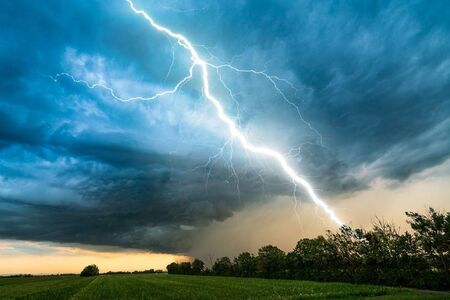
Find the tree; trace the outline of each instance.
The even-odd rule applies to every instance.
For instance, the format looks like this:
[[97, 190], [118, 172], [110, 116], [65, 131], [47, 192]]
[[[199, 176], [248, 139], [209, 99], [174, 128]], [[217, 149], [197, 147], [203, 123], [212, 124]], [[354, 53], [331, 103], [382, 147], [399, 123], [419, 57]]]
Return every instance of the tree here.
[[240, 254], [239, 254], [237, 258], [234, 259], [234, 263], [235, 269], [234, 273], [238, 276], [245, 277], [251, 277], [256, 275], [257, 265], [257, 258], [252, 254], [248, 252], [244, 252]]
[[85, 267], [80, 274], [80, 276], [84, 277], [95, 276], [99, 275], [99, 268], [94, 264], [93, 264]]
[[[289, 278], [325, 281], [337, 281], [378, 284], [433, 289], [450, 289], [450, 212], [442, 213], [430, 208], [426, 214], [422, 214], [410, 212], [406, 213], [413, 232], [401, 232], [391, 224], [378, 220], [371, 230], [355, 229], [343, 225], [338, 232], [329, 232], [324, 236], [301, 239], [297, 244], [294, 250], [286, 255], [283, 251], [272, 245], [265, 246], [259, 249], [257, 257], [248, 252], [241, 253], [232, 262], [227, 256], [216, 260], [212, 267], [212, 272], [208, 269], [204, 270], [204, 264], [199, 260], [194, 260], [191, 265], [184, 263], [183, 268], [185, 274], [196, 274], [228, 276], [232, 275], [246, 277], [259, 276], [267, 278]], [[175, 263], [168, 266], [169, 274], [173, 270], [180, 273], [181, 266]]]
[[229, 276], [233, 274], [233, 267], [231, 261], [228, 257], [223, 257], [221, 258], [216, 260], [216, 261], [212, 267], [212, 271], [213, 271], [215, 275], [225, 276]]
[[181, 262], [179, 265], [179, 270], [180, 274], [188, 275], [192, 273], [192, 269], [191, 264], [190, 262]]
[[166, 266], [168, 273], [169, 274], [178, 274], [179, 272], [179, 265], [177, 263], [173, 262]]
[[336, 253], [334, 259], [336, 267], [333, 273], [335, 277], [327, 279], [343, 281], [358, 282], [361, 280], [360, 275], [363, 271], [364, 267], [364, 259], [362, 253], [363, 248], [367, 242], [365, 238], [365, 232], [361, 229], [353, 229], [347, 226], [342, 226], [338, 233], [327, 232], [327, 240], [335, 247]]
[[329, 280], [329, 278], [338, 277], [333, 275], [340, 272], [338, 267], [339, 257], [337, 254], [336, 246], [329, 239], [322, 236], [319, 236], [313, 239], [303, 239], [298, 242], [295, 248], [286, 258], [287, 268], [290, 277], [320, 280]]
[[409, 218], [408, 222], [413, 230], [415, 231], [415, 235], [420, 245], [427, 254], [428, 257], [435, 268], [450, 275], [450, 212], [446, 213], [446, 214], [435, 211], [433, 208], [429, 208], [427, 215], [422, 215], [418, 213], [408, 212], [406, 214]]
[[364, 280], [372, 283], [381, 284], [390, 283], [394, 285], [401, 285], [404, 277], [402, 273], [404, 266], [400, 263], [402, 251], [398, 246], [402, 246], [401, 239], [402, 236], [394, 226], [383, 221], [379, 220], [374, 225], [373, 230], [366, 232], [364, 236], [364, 245], [362, 248], [362, 252], [364, 259]]
[[192, 263], [192, 272], [194, 275], [198, 275], [202, 273], [204, 269], [204, 262], [199, 259], [194, 259], [194, 261]]
[[423, 281], [427, 283], [427, 288], [450, 288], [450, 212], [444, 213], [436, 211], [432, 208], [429, 208], [427, 213], [424, 215], [418, 213], [408, 212], [406, 214], [409, 218], [408, 222], [414, 231], [414, 236], [427, 261], [427, 264], [431, 267], [431, 271], [427, 272], [426, 276], [422, 275]]
[[269, 245], [259, 248], [258, 255], [258, 272], [262, 277], [267, 278], [283, 278], [285, 275], [285, 253], [281, 250], [275, 246]]

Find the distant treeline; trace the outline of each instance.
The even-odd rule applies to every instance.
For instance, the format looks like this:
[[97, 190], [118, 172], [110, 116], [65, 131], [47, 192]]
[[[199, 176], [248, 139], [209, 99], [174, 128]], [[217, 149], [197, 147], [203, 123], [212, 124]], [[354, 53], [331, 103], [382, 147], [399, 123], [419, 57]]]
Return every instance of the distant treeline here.
[[148, 269], [150, 270], [138, 271], [136, 270], [131, 272], [125, 271], [109, 271], [103, 274], [107, 275], [124, 274], [150, 274], [159, 273], [163, 273], [163, 270], [156, 269], [158, 270], [152, 269]]
[[0, 275], [0, 278], [19, 278], [38, 277], [55, 277], [70, 276], [74, 276], [78, 274], [72, 273], [62, 273], [60, 274], [36, 274], [38, 275], [30, 274], [20, 274], [4, 275]]
[[241, 253], [233, 259], [223, 257], [216, 260], [211, 269], [207, 268], [201, 260], [196, 259], [191, 262], [172, 263], [167, 266], [168, 274], [209, 275], [251, 277], [295, 279], [322, 281], [336, 281], [358, 283], [364, 283], [434, 289], [450, 289], [450, 212], [442, 213], [430, 208], [425, 215], [411, 212], [406, 213], [412, 232], [400, 233], [393, 225], [380, 221], [375, 222], [372, 230], [353, 229], [344, 225], [337, 234], [328, 231], [326, 235], [311, 239], [307, 238], [300, 240], [292, 251], [287, 254], [275, 246], [269, 245], [260, 248], [257, 256], [248, 252]]
[[15, 274], [11, 275], [1, 275], [0, 277], [5, 278], [20, 278], [33, 277], [36, 275], [28, 274]]

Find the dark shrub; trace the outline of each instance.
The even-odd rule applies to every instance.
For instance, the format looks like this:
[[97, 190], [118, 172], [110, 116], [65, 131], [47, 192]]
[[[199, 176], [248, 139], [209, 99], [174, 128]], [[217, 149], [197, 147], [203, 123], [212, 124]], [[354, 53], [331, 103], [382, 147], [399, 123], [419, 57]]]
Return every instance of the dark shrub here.
[[99, 275], [99, 271], [98, 267], [94, 264], [93, 265], [89, 265], [84, 268], [80, 274], [80, 276], [84, 277], [95, 276]]

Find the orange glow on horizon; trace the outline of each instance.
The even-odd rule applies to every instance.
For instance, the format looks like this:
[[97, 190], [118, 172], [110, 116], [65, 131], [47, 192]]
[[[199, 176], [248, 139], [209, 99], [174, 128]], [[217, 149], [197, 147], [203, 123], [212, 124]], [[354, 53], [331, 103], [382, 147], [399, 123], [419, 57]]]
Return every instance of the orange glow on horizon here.
[[[132, 271], [136, 270], [140, 271], [148, 269], [161, 269], [165, 271], [168, 264], [174, 261], [179, 261], [190, 260], [189, 256], [158, 253], [154, 253], [142, 251], [125, 250], [114, 252], [103, 252], [73, 247], [49, 246], [42, 243], [15, 241], [0, 241], [0, 275], [17, 274], [35, 274], [33, 275], [43, 274], [79, 273], [87, 265], [92, 264], [96, 264], [102, 273], [110, 271]], [[16, 245], [27, 245], [36, 249], [43, 248], [44, 253], [26, 253], [16, 249]], [[45, 253], [48, 249], [51, 253]]]

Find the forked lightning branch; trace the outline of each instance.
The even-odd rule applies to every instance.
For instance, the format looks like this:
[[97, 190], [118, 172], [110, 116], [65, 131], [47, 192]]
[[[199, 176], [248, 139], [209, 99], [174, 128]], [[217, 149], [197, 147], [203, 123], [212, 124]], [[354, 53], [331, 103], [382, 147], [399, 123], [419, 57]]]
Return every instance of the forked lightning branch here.
[[343, 226], [344, 224], [330, 207], [322, 200], [318, 196], [309, 182], [299, 175], [288, 163], [287, 158], [280, 153], [266, 146], [258, 146], [253, 144], [245, 137], [231, 117], [227, 115], [220, 101], [211, 93], [210, 86], [208, 69], [216, 69], [226, 67], [232, 68], [238, 71], [257, 73], [267, 78], [274, 86], [277, 91], [281, 93], [275, 82], [278, 78], [265, 73], [252, 70], [240, 70], [228, 65], [214, 65], [202, 59], [193, 45], [184, 35], [174, 32], [170, 29], [159, 24], [144, 11], [137, 8], [131, 0], [126, 0], [133, 12], [144, 17], [152, 28], [166, 35], [174, 40], [189, 53], [192, 63], [189, 69], [189, 74], [177, 83], [172, 89], [163, 91], [149, 97], [141, 96], [126, 98], [122, 98], [111, 88], [105, 85], [97, 83], [93, 84], [83, 80], [77, 79], [67, 73], [61, 73], [52, 78], [57, 81], [59, 77], [66, 76], [75, 82], [84, 84], [91, 89], [96, 88], [102, 88], [108, 91], [111, 96], [116, 100], [124, 102], [137, 101], [148, 101], [155, 100], [163, 96], [175, 93], [194, 76], [194, 69], [198, 68], [200, 70], [203, 93], [205, 97], [214, 107], [216, 111], [218, 119], [226, 125], [230, 133], [230, 137], [238, 141], [243, 148], [253, 154], [267, 157], [277, 162], [282, 171], [289, 177], [295, 185], [300, 185], [307, 193], [313, 202], [323, 210], [327, 214], [329, 218], [339, 226]]

